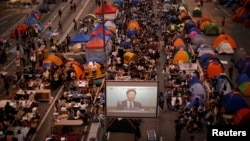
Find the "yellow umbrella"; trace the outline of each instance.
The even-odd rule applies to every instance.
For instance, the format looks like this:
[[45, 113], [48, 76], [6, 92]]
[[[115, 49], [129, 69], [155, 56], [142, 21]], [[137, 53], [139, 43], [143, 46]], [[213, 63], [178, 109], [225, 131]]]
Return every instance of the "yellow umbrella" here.
[[96, 20], [96, 15], [94, 14], [89, 14], [85, 16], [84, 19], [92, 19]]

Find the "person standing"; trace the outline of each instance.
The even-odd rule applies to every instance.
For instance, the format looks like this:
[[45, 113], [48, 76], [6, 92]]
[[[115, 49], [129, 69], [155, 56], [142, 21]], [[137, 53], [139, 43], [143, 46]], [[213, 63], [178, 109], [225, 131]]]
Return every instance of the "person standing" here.
[[52, 24], [51, 20], [49, 20], [47, 26], [50, 32], [51, 30], [52, 32]]
[[60, 20], [59, 20], [58, 24], [58, 28], [59, 32], [63, 33], [62, 24]]
[[36, 68], [35, 69], [36, 65], [36, 60], [37, 62], [36, 53], [34, 51], [30, 57], [30, 59], [32, 70], [33, 74], [34, 73]]
[[232, 80], [233, 78], [233, 72], [234, 68], [233, 64], [231, 64], [228, 69], [229, 78]]
[[61, 8], [60, 10], [59, 8], [58, 13], [59, 18], [61, 18], [62, 14]]

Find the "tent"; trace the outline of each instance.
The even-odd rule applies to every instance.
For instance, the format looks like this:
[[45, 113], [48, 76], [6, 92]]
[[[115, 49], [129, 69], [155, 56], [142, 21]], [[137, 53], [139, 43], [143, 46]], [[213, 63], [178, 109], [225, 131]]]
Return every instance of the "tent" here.
[[210, 62], [208, 65], [206, 70], [205, 71], [205, 77], [211, 79], [217, 78], [216, 77], [216, 76], [222, 73], [224, 73], [224, 69], [221, 63], [215, 62]]
[[234, 87], [232, 83], [226, 74], [219, 74], [216, 79], [215, 90], [218, 92], [223, 92], [224, 95], [230, 93], [234, 90]]
[[191, 28], [196, 27], [196, 25], [193, 20], [189, 20], [185, 22], [184, 25], [184, 29], [187, 33]]
[[200, 46], [196, 49], [198, 53], [198, 57], [200, 57], [204, 54], [209, 54], [207, 53], [212, 54], [214, 55], [215, 53], [211, 46], [208, 44], [200, 44]]
[[250, 56], [246, 56], [241, 58], [235, 63], [235, 67], [239, 70], [240, 73], [240, 69], [244, 68], [244, 66], [245, 64], [250, 62]]
[[66, 62], [65, 60], [64, 66], [68, 66], [75, 65], [82, 69], [83, 69], [83, 68], [82, 64], [76, 61], [72, 60], [67, 60]]
[[250, 117], [250, 108], [242, 108], [240, 109], [233, 115], [232, 122], [234, 125], [245, 125], [249, 126], [250, 124], [250, 119], [249, 121]]
[[209, 23], [205, 26], [204, 33], [204, 34], [209, 35], [219, 35], [220, 34], [218, 25], [216, 23], [212, 22], [213, 23]]
[[209, 16], [205, 15], [203, 17], [202, 15], [201, 22], [201, 23], [206, 21], [211, 22], [212, 22], [212, 20]]
[[72, 43], [81, 43], [88, 42], [90, 40], [90, 36], [86, 34], [82, 33], [79, 33], [77, 34], [73, 37], [72, 38], [70, 41]]
[[235, 63], [241, 58], [242, 58], [246, 57], [248, 53], [247, 52], [244, 48], [238, 48], [234, 51], [236, 52], [234, 53], [232, 58], [231, 61]]
[[184, 39], [178, 38], [174, 40], [173, 44], [175, 47], [182, 46], [186, 46], [184, 41], [182, 40]]
[[209, 58], [213, 57], [214, 55], [215, 54], [208, 53], [204, 53], [204, 54], [200, 56], [199, 60], [201, 64], [205, 64]]
[[244, 82], [239, 85], [239, 89], [241, 93], [245, 96], [250, 96], [250, 81], [246, 81], [248, 82]]
[[234, 54], [234, 52], [233, 48], [230, 43], [226, 41], [222, 41], [215, 49], [218, 53], [219, 54]]
[[206, 92], [204, 86], [200, 83], [194, 83], [194, 84], [190, 86], [189, 90], [191, 94], [199, 95], [204, 101], [206, 97]]
[[124, 64], [128, 64], [127, 65], [132, 61], [133, 61], [137, 62], [138, 60], [138, 58], [136, 54], [131, 52], [126, 52], [124, 55]]
[[225, 42], [225, 41], [229, 43], [233, 49], [236, 49], [237, 47], [235, 40], [228, 34], [220, 34], [220, 35], [216, 37], [213, 41], [212, 46], [214, 48], [218, 47], [218, 46], [221, 42]]
[[104, 40], [98, 37], [94, 37], [89, 41], [87, 42], [85, 46], [86, 54], [86, 58], [88, 59], [92, 57], [98, 57], [104, 60], [105, 60], [105, 56], [109, 56], [107, 55], [111, 52], [112, 46], [112, 41], [110, 39], [106, 39], [105, 43], [105, 47], [104, 44]]
[[101, 16], [102, 16], [103, 13], [104, 15], [104, 19], [107, 20], [114, 20], [116, 18], [118, 10], [118, 8], [114, 6], [110, 5], [108, 5], [105, 1], [103, 7], [102, 6], [97, 8], [95, 12], [96, 15]]
[[250, 79], [248, 75], [244, 73], [240, 74], [239, 74], [236, 79], [236, 83], [239, 85], [240, 85], [245, 82], [250, 82]]
[[140, 27], [137, 21], [130, 21], [127, 26], [127, 31], [130, 29], [140, 30]]
[[59, 57], [55, 55], [51, 54], [52, 55], [49, 55], [45, 58], [43, 62], [50, 62], [48, 61], [52, 62], [58, 66], [62, 65], [63, 63], [62, 59]]
[[182, 49], [180, 50], [174, 54], [173, 61], [174, 64], [185, 63], [190, 61], [190, 54], [186, 51]]
[[200, 28], [201, 31], [204, 31], [206, 26], [210, 23], [212, 22], [209, 21], [205, 21], [201, 23], [199, 28]]
[[195, 7], [192, 12], [192, 16], [195, 17], [201, 17], [202, 16], [202, 12], [201, 8], [197, 7]]
[[247, 108], [248, 106], [242, 95], [239, 92], [235, 91], [233, 92], [232, 92], [228, 94], [223, 96], [222, 101], [222, 103], [221, 103], [225, 111], [225, 114], [234, 114], [239, 110], [243, 108]]
[[192, 40], [193, 39], [198, 35], [200, 35], [195, 31], [193, 31], [189, 33], [189, 38]]
[[192, 43], [196, 45], [197, 44], [204, 43], [205, 40], [203, 36], [201, 35], [197, 35], [192, 39]]

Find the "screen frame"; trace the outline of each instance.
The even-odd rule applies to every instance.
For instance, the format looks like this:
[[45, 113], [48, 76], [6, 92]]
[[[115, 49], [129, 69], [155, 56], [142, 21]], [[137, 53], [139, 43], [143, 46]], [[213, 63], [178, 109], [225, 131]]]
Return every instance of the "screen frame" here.
[[[157, 80], [129, 80], [123, 81], [109, 80], [105, 80], [105, 95], [106, 93], [105, 100], [105, 108], [106, 106], [105, 115], [106, 117], [123, 118], [157, 118], [159, 113], [159, 105], [158, 101], [159, 91], [159, 81]], [[147, 115], [144, 113], [142, 111], [141, 115], [143, 116], [140, 116], [140, 114], [132, 114], [128, 112], [128, 114], [125, 113], [125, 116], [123, 113], [122, 115], [118, 113], [119, 114], [114, 115], [114, 112], [110, 112], [108, 108], [109, 104], [108, 105], [109, 99], [108, 101], [109, 96], [107, 88], [109, 86], [117, 86], [122, 88], [123, 86], [126, 87], [135, 87], [133, 88], [139, 87], [152, 86], [156, 87], [156, 94], [153, 94], [155, 99], [156, 99], [155, 111], [149, 115]], [[115, 83], [117, 85], [112, 85]]]

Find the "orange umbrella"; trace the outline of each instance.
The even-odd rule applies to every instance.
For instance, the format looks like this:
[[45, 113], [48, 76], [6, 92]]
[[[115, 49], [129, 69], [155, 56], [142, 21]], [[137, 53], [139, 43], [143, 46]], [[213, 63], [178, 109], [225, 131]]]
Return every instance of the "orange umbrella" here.
[[139, 22], [134, 21], [130, 21], [132, 22], [129, 22], [127, 26], [127, 30], [132, 29], [139, 30], [140, 28], [139, 24], [137, 23]]
[[59, 57], [55, 55], [49, 55], [48, 57], [44, 59], [44, 62], [46, 62], [50, 61], [54, 63], [58, 66], [62, 65], [63, 63], [62, 59]]
[[178, 38], [174, 41], [173, 45], [176, 47], [183, 46], [185, 46], [185, 45], [184, 41], [180, 38]]

